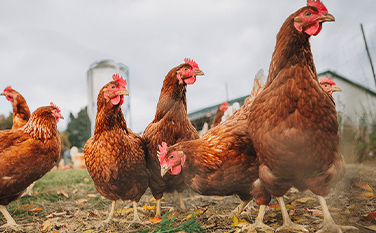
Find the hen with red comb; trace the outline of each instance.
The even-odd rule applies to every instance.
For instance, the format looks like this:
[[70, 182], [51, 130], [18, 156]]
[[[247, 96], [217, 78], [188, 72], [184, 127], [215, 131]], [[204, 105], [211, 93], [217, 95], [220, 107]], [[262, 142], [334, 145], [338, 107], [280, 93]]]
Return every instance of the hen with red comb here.
[[268, 79], [265, 88], [254, 100], [248, 120], [248, 131], [256, 151], [259, 162], [259, 177], [264, 186], [272, 195], [276, 196], [280, 204], [284, 222], [277, 232], [286, 229], [308, 232], [305, 227], [292, 222], [284, 204], [283, 196], [292, 186], [302, 191], [310, 190], [318, 196], [324, 215], [323, 228], [318, 232], [338, 232], [355, 228], [336, 225], [330, 214], [324, 197], [328, 194], [331, 188], [343, 177], [345, 170], [345, 164], [342, 156], [339, 151], [339, 143], [337, 113], [333, 99], [320, 85], [314, 63], [309, 40], [311, 35], [318, 35], [322, 28], [322, 23], [334, 21], [334, 17], [329, 13], [321, 1], [308, 1], [306, 6], [298, 10], [286, 19], [277, 35], [276, 43], [269, 69]]
[[143, 138], [145, 142], [147, 150], [147, 164], [151, 175], [149, 186], [154, 197], [157, 201], [156, 216], [160, 217], [161, 213], [160, 200], [165, 192], [172, 192], [177, 191], [179, 194], [181, 207], [186, 208], [182, 199], [181, 194], [186, 187], [183, 179], [181, 175], [175, 176], [168, 174], [162, 178], [160, 171], [160, 162], [158, 156], [158, 152], [159, 146], [164, 142], [168, 145], [172, 145], [178, 142], [195, 139], [199, 138], [198, 133], [189, 120], [187, 114], [187, 106], [186, 93], [187, 85], [195, 84], [196, 77], [204, 74], [199, 68], [198, 64], [191, 59], [186, 58], [183, 63], [171, 69], [165, 77], [163, 83], [160, 94], [154, 119], [146, 128], [143, 134]]
[[19, 198], [25, 189], [32, 183], [40, 178], [54, 167], [60, 156], [61, 144], [57, 131], [57, 122], [55, 117], [60, 114], [55, 106], [41, 107], [34, 111], [26, 124], [21, 128], [14, 130], [6, 130], [0, 131], [0, 210], [4, 215], [8, 222], [0, 228], [18, 228], [14, 219], [10, 216], [5, 207], [11, 202]]
[[13, 111], [12, 118], [13, 122], [12, 129], [17, 129], [22, 127], [26, 124], [30, 117], [30, 111], [25, 99], [24, 98], [20, 93], [11, 88], [11, 86], [9, 86], [4, 89], [4, 91], [0, 94], [5, 96], [7, 100], [11, 102]]
[[115, 210], [117, 200], [131, 200], [133, 203], [134, 216], [133, 221], [137, 222], [141, 222], [137, 210], [137, 204], [147, 188], [149, 180], [149, 174], [146, 167], [144, 143], [140, 136], [128, 128], [121, 109], [124, 96], [129, 94], [126, 88], [126, 81], [116, 74], [112, 76], [113, 80], [102, 87], [97, 98], [97, 111], [94, 135], [86, 143], [84, 149], [84, 156], [87, 169], [94, 182], [97, 191], [104, 197], [112, 201], [110, 213], [107, 219], [104, 223], [108, 223], [112, 220]]

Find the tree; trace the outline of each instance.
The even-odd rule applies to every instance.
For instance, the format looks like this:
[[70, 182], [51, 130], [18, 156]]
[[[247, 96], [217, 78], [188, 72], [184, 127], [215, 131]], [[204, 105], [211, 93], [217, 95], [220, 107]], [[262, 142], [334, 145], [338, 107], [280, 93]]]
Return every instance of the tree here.
[[75, 146], [79, 149], [83, 148], [86, 142], [90, 137], [91, 135], [91, 131], [90, 120], [87, 113], [87, 105], [85, 108], [80, 110], [76, 118], [71, 112], [69, 118], [70, 118], [69, 123], [68, 123], [66, 132], [69, 134], [68, 139], [71, 145], [71, 146]]
[[8, 117], [3, 116], [5, 115], [0, 115], [0, 130], [2, 130], [11, 129], [12, 127], [13, 122], [12, 117], [12, 113], [10, 113]]

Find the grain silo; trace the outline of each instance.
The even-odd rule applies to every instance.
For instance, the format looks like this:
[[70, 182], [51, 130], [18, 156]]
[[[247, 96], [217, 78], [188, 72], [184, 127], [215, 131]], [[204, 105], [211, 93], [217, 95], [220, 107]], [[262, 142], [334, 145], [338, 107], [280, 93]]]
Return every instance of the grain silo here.
[[[112, 74], [118, 74], [127, 80], [127, 89], [129, 92], [129, 71], [128, 67], [120, 63], [117, 63], [111, 60], [103, 60], [101, 61], [95, 62], [92, 64], [87, 72], [88, 101], [88, 115], [90, 119], [91, 123], [91, 135], [95, 134], [94, 133], [95, 120], [97, 109], [97, 97], [100, 90], [103, 86], [112, 80]], [[125, 118], [127, 122], [127, 125], [130, 129], [131, 127], [130, 97], [128, 96], [124, 97], [124, 102], [122, 106], [122, 110]]]

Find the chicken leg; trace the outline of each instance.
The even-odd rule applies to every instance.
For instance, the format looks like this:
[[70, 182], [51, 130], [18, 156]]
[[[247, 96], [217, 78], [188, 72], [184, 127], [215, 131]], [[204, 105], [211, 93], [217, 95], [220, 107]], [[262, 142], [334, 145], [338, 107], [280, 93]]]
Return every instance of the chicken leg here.
[[157, 199], [159, 200], [156, 200], [156, 212], [155, 217], [159, 217], [160, 219], [161, 215], [161, 202], [160, 204], [161, 199]]
[[309, 232], [305, 227], [304, 225], [301, 225], [293, 223], [290, 218], [288, 213], [284, 202], [283, 197], [277, 197], [277, 199], [280, 205], [283, 218], [283, 224], [281, 227], [277, 228], [276, 232], [278, 232], [282, 230], [288, 229], [292, 230], [296, 230], [305, 232]]
[[16, 230], [17, 228], [18, 230], [18, 226], [15, 221], [11, 216], [7, 210], [5, 206], [1, 205], [0, 206], [0, 210], [6, 219], [7, 221], [7, 223], [1, 226], [0, 227], [1, 228], [11, 228]]
[[105, 221], [105, 223], [109, 223], [111, 221], [115, 211], [116, 201], [112, 201], [111, 209], [108, 217]]
[[180, 203], [180, 208], [182, 209], [186, 209], [186, 207], [184, 203], [182, 193], [180, 192], [178, 192]]
[[248, 232], [252, 232], [254, 228], [255, 229], [260, 229], [269, 230], [274, 232], [274, 228], [270, 227], [263, 223], [263, 219], [265, 214], [266, 209], [266, 205], [260, 205], [258, 216], [256, 217], [255, 221], [256, 222], [251, 225], [250, 226], [250, 230], [249, 228]]
[[344, 231], [350, 230], [359, 231], [358, 228], [351, 226], [342, 226], [336, 225], [333, 219], [332, 218], [327, 206], [325, 198], [322, 196], [318, 196], [323, 213], [324, 220], [323, 221], [323, 228], [315, 233], [333, 232], [340, 233], [341, 233]]

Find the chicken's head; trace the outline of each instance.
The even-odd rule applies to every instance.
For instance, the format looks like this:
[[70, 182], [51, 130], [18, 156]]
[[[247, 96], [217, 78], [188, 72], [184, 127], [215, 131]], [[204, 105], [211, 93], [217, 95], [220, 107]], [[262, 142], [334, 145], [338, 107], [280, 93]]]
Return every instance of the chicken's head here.
[[11, 86], [7, 86], [9, 87], [6, 87], [1, 95], [7, 96], [6, 97], [7, 100], [12, 102], [12, 101], [16, 100], [19, 93], [11, 88]]
[[114, 81], [109, 82], [103, 89], [105, 99], [109, 102], [110, 100], [113, 105], [118, 105], [118, 104], [122, 105], [124, 101], [124, 95], [129, 95], [128, 91], [126, 89], [126, 80], [117, 74], [112, 75]]
[[62, 115], [61, 117], [61, 111], [59, 107], [52, 102], [51, 101], [50, 106], [52, 106], [53, 107], [51, 111], [53, 117], [55, 118], [57, 124], [59, 121], [59, 119], [64, 119]]
[[173, 175], [176, 175], [180, 173], [185, 162], [186, 157], [185, 156], [184, 152], [180, 151], [173, 151], [169, 153], [167, 153], [168, 148], [166, 143], [162, 141], [162, 146], [159, 146], [159, 150], [158, 157], [160, 162], [161, 168], [161, 176], [163, 177], [167, 172]]
[[320, 79], [320, 84], [324, 90], [326, 92], [331, 95], [333, 94], [331, 93], [338, 91], [342, 91], [341, 88], [338, 87], [335, 82], [328, 77], [329, 78], [325, 77], [324, 77]]
[[228, 109], [229, 105], [226, 101], [222, 103], [219, 108], [221, 110], [224, 112]]
[[315, 36], [318, 35], [322, 28], [322, 23], [325, 22], [331, 21], [335, 21], [335, 19], [332, 15], [328, 13], [328, 11], [324, 5], [320, 0], [308, 0], [307, 3], [307, 7], [303, 8], [302, 9], [298, 16], [297, 15], [294, 19], [294, 27], [300, 32], [304, 31], [306, 34]]
[[180, 84], [182, 84], [184, 83], [189, 85], [194, 84], [196, 80], [196, 76], [203, 75], [205, 74], [199, 69], [199, 68], [198, 64], [194, 61], [192, 59], [186, 58], [184, 60], [185, 63], [181, 65], [181, 66], [177, 72], [177, 79], [178, 79]]

